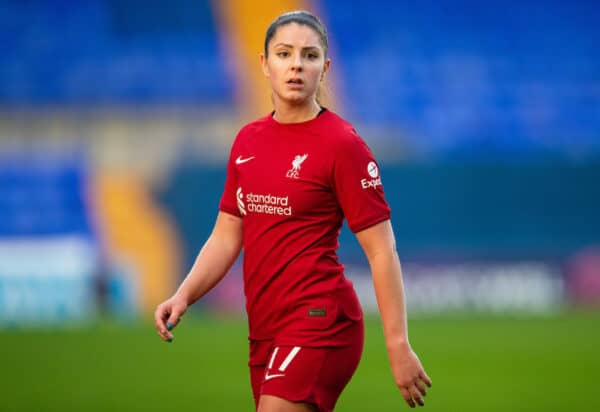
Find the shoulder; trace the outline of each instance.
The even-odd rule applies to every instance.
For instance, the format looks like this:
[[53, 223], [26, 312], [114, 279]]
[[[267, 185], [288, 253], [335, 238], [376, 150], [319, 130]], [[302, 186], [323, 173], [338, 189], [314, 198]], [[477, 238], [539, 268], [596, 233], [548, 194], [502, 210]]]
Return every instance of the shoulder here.
[[327, 135], [330, 139], [330, 143], [335, 147], [343, 150], [344, 147], [360, 145], [361, 146], [366, 144], [361, 137], [360, 137], [355, 128], [351, 123], [335, 113], [328, 110], [328, 116], [326, 125]]
[[269, 114], [244, 125], [238, 133], [238, 137], [249, 137], [254, 136], [258, 133], [269, 127], [269, 118], [271, 115]]
[[354, 127], [351, 123], [332, 111], [328, 110], [323, 115], [326, 121], [325, 125], [330, 133], [335, 136], [343, 138], [344, 136], [349, 134], [356, 133]]
[[270, 122], [269, 121], [270, 114], [269, 114], [246, 124], [240, 128], [235, 139], [234, 144], [235, 145], [246, 142], [253, 139], [257, 136], [261, 134], [265, 129], [269, 127]]

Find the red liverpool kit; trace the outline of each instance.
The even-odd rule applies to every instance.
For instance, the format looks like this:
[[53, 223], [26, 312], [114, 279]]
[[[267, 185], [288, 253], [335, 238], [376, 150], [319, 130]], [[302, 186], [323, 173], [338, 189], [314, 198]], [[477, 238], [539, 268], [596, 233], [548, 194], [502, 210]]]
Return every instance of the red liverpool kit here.
[[351, 337], [344, 334], [347, 324], [362, 320], [362, 312], [350, 281], [346, 280], [336, 254], [339, 233], [344, 217], [354, 233], [390, 218], [390, 210], [385, 199], [378, 165], [369, 149], [350, 124], [331, 112], [326, 110], [314, 119], [302, 123], [280, 124], [270, 115], [247, 125], [239, 132], [231, 149], [224, 192], [219, 210], [243, 218], [244, 284], [250, 341], [273, 341], [275, 345], [296, 345], [304, 347], [344, 346]]

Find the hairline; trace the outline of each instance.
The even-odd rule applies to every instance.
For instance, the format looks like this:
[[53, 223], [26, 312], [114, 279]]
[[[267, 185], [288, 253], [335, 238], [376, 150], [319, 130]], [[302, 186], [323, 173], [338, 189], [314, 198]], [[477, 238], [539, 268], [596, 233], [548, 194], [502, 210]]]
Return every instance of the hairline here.
[[[300, 26], [305, 26], [311, 29], [317, 36], [319, 45], [323, 51], [326, 58], [328, 52], [327, 37], [325, 32], [325, 42], [321, 33], [317, 27], [312, 24], [308, 22], [300, 20], [295, 16], [289, 18], [289, 20], [279, 23], [274, 30], [271, 38], [265, 46], [264, 54], [267, 58], [269, 54], [268, 52], [269, 46], [272, 42], [276, 34], [281, 27], [287, 26], [294, 23]], [[315, 47], [314, 45], [310, 47]], [[319, 22], [317, 19], [317, 23]]]

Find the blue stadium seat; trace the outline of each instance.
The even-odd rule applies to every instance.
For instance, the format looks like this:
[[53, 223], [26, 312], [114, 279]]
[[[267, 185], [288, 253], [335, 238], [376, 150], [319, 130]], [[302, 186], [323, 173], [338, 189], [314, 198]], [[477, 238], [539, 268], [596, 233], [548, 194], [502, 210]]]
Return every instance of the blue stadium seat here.
[[85, 165], [78, 156], [53, 156], [47, 152], [33, 153], [25, 153], [3, 152], [0, 161], [0, 227], [0, 238], [23, 238], [41, 236], [66, 236], [73, 235], [86, 238], [94, 242], [95, 238], [87, 197], [88, 185]]
[[217, 34], [212, 16], [209, 1], [174, 0], [169, 2], [125, 0], [43, 1], [5, 2], [0, 6], [0, 37], [7, 46], [0, 57], [0, 103], [11, 104], [27, 103], [82, 104], [91, 103], [194, 103], [222, 105], [231, 102], [232, 90], [231, 82], [224, 67], [220, 63]]
[[594, 147], [600, 151], [600, 97], [597, 92], [600, 57], [596, 50], [600, 40], [597, 22], [600, 18], [600, 4], [592, 2], [481, 1], [465, 0], [443, 2], [428, 0], [406, 4], [394, 1], [371, 2], [363, 0], [353, 1], [351, 5], [341, 0], [323, 2], [335, 58], [340, 58], [333, 69], [341, 71], [344, 103], [348, 117], [360, 124], [372, 126], [394, 126], [405, 133], [404, 143], [422, 149], [464, 151], [488, 142], [506, 149], [522, 151], [551, 149], [562, 139], [558, 146]]

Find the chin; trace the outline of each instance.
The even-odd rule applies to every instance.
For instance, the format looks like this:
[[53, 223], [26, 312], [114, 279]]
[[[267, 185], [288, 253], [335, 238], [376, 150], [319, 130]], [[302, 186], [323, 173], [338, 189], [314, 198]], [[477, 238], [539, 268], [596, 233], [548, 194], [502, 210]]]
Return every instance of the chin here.
[[287, 103], [294, 106], [303, 106], [309, 100], [305, 98], [292, 98], [290, 99], [285, 99], [286, 103]]
[[308, 100], [308, 96], [303, 93], [289, 93], [291, 94], [286, 94], [281, 96], [281, 100], [288, 104], [293, 105], [301, 105], [305, 104]]
[[287, 88], [287, 85], [284, 86], [275, 90], [275, 93], [278, 97], [281, 102], [286, 104], [295, 106], [302, 105], [306, 103], [311, 100], [312, 96], [316, 93], [316, 90], [311, 87], [305, 87], [301, 89], [297, 90], [291, 90]]

